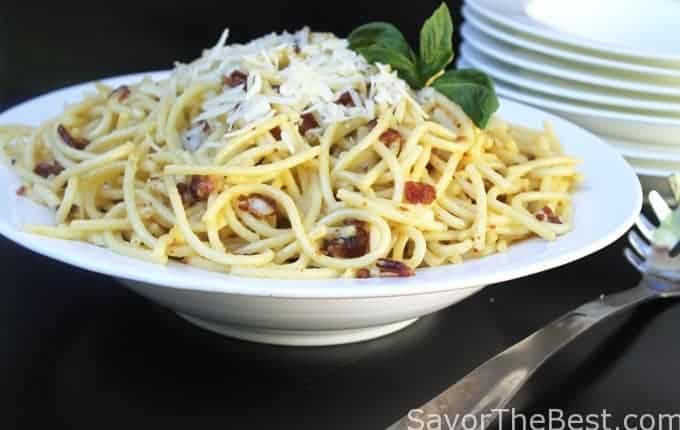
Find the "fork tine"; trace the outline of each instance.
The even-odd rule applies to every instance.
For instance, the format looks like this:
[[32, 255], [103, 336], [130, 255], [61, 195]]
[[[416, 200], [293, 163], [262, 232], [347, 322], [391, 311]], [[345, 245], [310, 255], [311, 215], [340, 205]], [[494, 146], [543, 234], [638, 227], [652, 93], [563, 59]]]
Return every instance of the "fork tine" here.
[[651, 252], [651, 247], [635, 230], [631, 230], [628, 234], [627, 238], [634, 251], [639, 255], [644, 258], [648, 257]]
[[643, 237], [650, 242], [652, 241], [653, 235], [655, 228], [651, 222], [647, 218], [644, 214], [640, 213], [636, 219], [635, 223]]
[[674, 199], [676, 204], [680, 202], [678, 202], [678, 197], [680, 194], [680, 174], [678, 173], [674, 173], [669, 176], [668, 180], [672, 193], [672, 195]]
[[644, 261], [639, 258], [630, 248], [624, 248], [624, 255], [631, 265], [633, 265], [636, 270], [641, 273], [645, 273], [644, 265]]
[[663, 221], [671, 212], [671, 210], [663, 197], [655, 190], [649, 192], [648, 199], [650, 204], [659, 222]]

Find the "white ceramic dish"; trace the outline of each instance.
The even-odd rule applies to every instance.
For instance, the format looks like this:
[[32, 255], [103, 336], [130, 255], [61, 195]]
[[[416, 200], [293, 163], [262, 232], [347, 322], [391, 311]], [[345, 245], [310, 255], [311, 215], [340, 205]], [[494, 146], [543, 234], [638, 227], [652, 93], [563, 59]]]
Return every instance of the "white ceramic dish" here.
[[626, 158], [633, 158], [643, 160], [670, 162], [680, 163], [680, 147], [672, 145], [661, 145], [642, 142], [637, 142], [601, 135], [600, 137], [613, 147]]
[[[631, 225], [641, 207], [642, 197], [637, 177], [623, 159], [611, 148], [595, 136], [557, 117], [508, 100], [502, 100], [500, 115], [510, 121], [539, 128], [546, 119], [552, 122], [568, 153], [584, 160], [580, 168], [586, 179], [574, 196], [575, 218], [573, 231], [553, 242], [536, 239], [513, 245], [507, 252], [457, 265], [421, 270], [413, 278], [345, 279], [316, 281], [252, 279], [205, 271], [175, 263], [162, 266], [126, 257], [86, 243], [50, 239], [22, 232], [22, 225], [28, 222], [51, 223], [53, 216], [51, 211], [16, 195], [19, 180], [8, 167], [0, 166], [0, 199], [5, 202], [0, 208], [0, 233], [11, 240], [38, 253], [78, 267], [118, 278], [131, 289], [177, 312], [192, 322], [215, 332], [250, 340], [279, 344], [304, 345], [338, 344], [374, 338], [403, 328], [417, 319], [462, 300], [489, 284], [510, 280], [571, 262], [604, 247], [622, 235]], [[35, 124], [58, 113], [65, 102], [77, 100], [84, 89], [92, 87], [90, 83], [54, 92], [22, 104], [0, 114], [0, 123], [22, 123]], [[138, 80], [141, 74], [105, 80], [113, 86]]]
[[489, 22], [468, 6], [464, 6], [461, 11], [466, 22], [481, 32], [495, 39], [523, 49], [535, 52], [556, 58], [583, 64], [584, 66], [591, 67], [595, 70], [608, 70], [621, 76], [636, 79], [646, 80], [654, 82], [656, 80], [663, 84], [663, 78], [680, 79], [680, 69], [658, 67], [608, 59], [601, 56], [591, 55], [555, 45], [547, 41], [538, 40], [523, 36], [512, 30], [496, 23]]
[[680, 97], [680, 80], [676, 80], [673, 84], [662, 85], [655, 83], [644, 83], [637, 80], [626, 79], [613, 72], [603, 70], [599, 71], [576, 63], [570, 63], [552, 58], [516, 47], [503, 42], [492, 39], [466, 23], [461, 27], [461, 34], [465, 42], [477, 50], [497, 60], [520, 68], [553, 76], [557, 78], [614, 89], [664, 97]]
[[466, 0], [467, 5], [483, 17], [523, 34], [560, 44], [571, 49], [611, 58], [626, 58], [632, 61], [680, 68], [680, 37], [675, 29], [680, 19], [680, 5], [674, 0], [630, 0], [623, 3], [619, 0], [575, 0], [571, 1], [555, 0]]
[[575, 83], [554, 78], [550, 76], [532, 72], [497, 61], [485, 55], [466, 44], [461, 44], [461, 56], [473, 67], [484, 71], [495, 80], [508, 84], [526, 88], [550, 96], [556, 96], [577, 101], [619, 107], [641, 111], [654, 111], [663, 112], [668, 115], [680, 116], [680, 99], [676, 102], [667, 102], [645, 99], [639, 94], [623, 92], [616, 92], [604, 90], [599, 87]]
[[[551, 111], [596, 133], [633, 141], [648, 141], [654, 143], [676, 145], [680, 144], [680, 120], [663, 118], [657, 116], [636, 114], [604, 109], [591, 105], [581, 105], [556, 97], [548, 97], [532, 91], [496, 82], [496, 91], [500, 96], [504, 97]], [[459, 67], [469, 67], [464, 58], [458, 61]]]
[[643, 159], [632, 157], [625, 157], [626, 160], [636, 172], [641, 175], [647, 175], [659, 177], [667, 177], [673, 173], [680, 172], [680, 163], [676, 162], [670, 162], [655, 160]]
[[[646, 176], [650, 178], [657, 178], [661, 179], [666, 178], [672, 174], [678, 170], [669, 169], [662, 167], [660, 167], [652, 163], [651, 165], [643, 160], [639, 160], [632, 158], [627, 158], [626, 160], [630, 165], [638, 176]], [[654, 189], [647, 186], [647, 191]], [[643, 186], [646, 186], [644, 183]]]

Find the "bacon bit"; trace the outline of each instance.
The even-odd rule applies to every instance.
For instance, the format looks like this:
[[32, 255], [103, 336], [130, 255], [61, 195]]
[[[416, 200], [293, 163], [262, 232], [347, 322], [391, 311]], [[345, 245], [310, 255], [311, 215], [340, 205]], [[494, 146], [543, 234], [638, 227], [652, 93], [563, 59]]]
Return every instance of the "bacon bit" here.
[[388, 145], [396, 144], [400, 145], [402, 141], [402, 137], [400, 133], [394, 129], [390, 128], [385, 131], [379, 136], [379, 140], [384, 143]]
[[109, 98], [113, 97], [117, 97], [118, 101], [121, 102], [125, 101], [128, 97], [129, 96], [131, 91], [127, 85], [121, 85], [113, 90], [109, 95]]
[[542, 208], [542, 212], [537, 213], [535, 216], [539, 221], [544, 221], [546, 220], [551, 223], [558, 224], [562, 224], [562, 220], [556, 215], [554, 213], [548, 206], [546, 206]]
[[238, 201], [238, 208], [244, 211], [247, 211], [256, 217], [260, 218], [272, 215], [276, 213], [276, 202], [270, 198], [260, 194], [254, 193], [246, 196], [239, 196]]
[[247, 90], [247, 75], [239, 70], [235, 70], [229, 75], [223, 77], [223, 84], [232, 88], [236, 87], [240, 85], [244, 85], [244, 90]]
[[553, 216], [555, 216], [554, 212], [552, 210], [549, 206], [545, 206], [542, 208], [542, 212], [546, 214], [548, 217]]
[[281, 140], [281, 130], [279, 126], [276, 126], [270, 130], [270, 132], [274, 138], [278, 141], [279, 140]]
[[335, 258], [357, 258], [366, 254], [370, 247], [370, 236], [365, 222], [354, 219], [344, 221], [344, 225], [351, 225], [355, 226], [355, 232], [353, 236], [345, 237], [340, 236], [330, 239], [323, 240], [322, 250], [325, 254]]
[[370, 120], [366, 125], [369, 129], [373, 129], [377, 124], [377, 119], [373, 118], [375, 119]]
[[214, 176], [193, 175], [188, 183], [178, 183], [177, 188], [183, 203], [186, 206], [190, 206], [199, 201], [207, 201], [210, 194], [218, 188], [219, 184], [218, 178]]
[[197, 201], [193, 195], [190, 190], [190, 187], [185, 183], [177, 183], [177, 190], [180, 195], [182, 201], [185, 206], [191, 206]]
[[238, 203], [237, 205], [239, 209], [244, 211], [248, 211], [248, 197], [242, 195], [238, 197], [237, 202]]
[[315, 117], [310, 113], [306, 113], [301, 115], [302, 121], [299, 127], [300, 134], [304, 136], [307, 131], [314, 128], [318, 127], [319, 125]]
[[354, 101], [351, 95], [348, 91], [344, 91], [336, 101], [335, 103], [340, 104], [347, 107], [354, 107], [355, 105]]
[[417, 204], [431, 204], [436, 198], [436, 189], [431, 185], [423, 182], [407, 181], [405, 184], [405, 198], [408, 203]]
[[276, 223], [276, 228], [279, 229], [287, 229], [291, 228], [290, 220], [286, 217], [282, 216], [277, 216]]
[[209, 123], [205, 120], [201, 120], [196, 124], [200, 125], [201, 129], [205, 134], [209, 134], [212, 130], [212, 129]]
[[61, 124], [59, 124], [57, 129], [58, 133], [61, 138], [67, 145], [79, 150], [81, 150], [88, 146], [90, 142], [88, 139], [82, 138], [77, 138], [73, 137], [65, 127]]
[[195, 196], [197, 200], [202, 200], [206, 201], [211, 193], [216, 189], [216, 185], [211, 176], [192, 175], [189, 188], [193, 196]]
[[39, 162], [35, 167], [33, 171], [41, 177], [46, 178], [52, 175], [57, 175], [62, 172], [64, 168], [58, 161], [54, 160], [53, 162]]
[[399, 277], [407, 277], [415, 275], [415, 271], [407, 265], [399, 261], [383, 258], [377, 260], [376, 265], [383, 273], [393, 274]]
[[355, 274], [356, 278], [364, 279], [370, 277], [370, 270], [366, 268], [360, 268], [362, 269], [358, 269]]
[[16, 195], [21, 196], [25, 195], [27, 190], [26, 187], [27, 186], [21, 185], [16, 191]]

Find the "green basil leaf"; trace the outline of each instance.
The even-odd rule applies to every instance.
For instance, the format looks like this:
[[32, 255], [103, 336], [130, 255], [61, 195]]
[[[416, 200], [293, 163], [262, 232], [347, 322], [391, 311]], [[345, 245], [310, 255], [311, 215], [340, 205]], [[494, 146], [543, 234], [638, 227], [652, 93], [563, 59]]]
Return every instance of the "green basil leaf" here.
[[450, 12], [445, 2], [441, 5], [424, 24], [421, 30], [420, 37], [419, 63], [420, 67], [420, 73], [424, 81], [426, 81], [447, 67], [454, 58], [452, 42], [453, 32], [453, 27]]
[[376, 45], [391, 49], [409, 58], [414, 64], [417, 58], [403, 35], [394, 25], [384, 22], [373, 22], [358, 27], [349, 34], [348, 39], [350, 48], [354, 50], [369, 46]]
[[418, 73], [416, 56], [401, 32], [394, 25], [383, 22], [373, 22], [359, 27], [352, 31], [348, 37], [349, 47], [365, 57], [367, 61], [388, 64], [395, 70], [401, 78], [405, 80], [414, 88], [423, 87]]
[[465, 69], [461, 70], [451, 70], [445, 73], [433, 82], [432, 86], [441, 93], [454, 102], [458, 104], [477, 126], [484, 129], [492, 115], [499, 107], [499, 102], [495, 92], [493, 83], [489, 77], [483, 72], [473, 69]]
[[379, 45], [371, 45], [357, 48], [354, 50], [362, 55], [369, 62], [377, 62], [390, 65], [394, 71], [395, 69], [399, 77], [407, 82], [412, 88], [418, 88], [422, 86], [418, 73], [417, 67], [411, 59], [405, 55], [395, 50]]

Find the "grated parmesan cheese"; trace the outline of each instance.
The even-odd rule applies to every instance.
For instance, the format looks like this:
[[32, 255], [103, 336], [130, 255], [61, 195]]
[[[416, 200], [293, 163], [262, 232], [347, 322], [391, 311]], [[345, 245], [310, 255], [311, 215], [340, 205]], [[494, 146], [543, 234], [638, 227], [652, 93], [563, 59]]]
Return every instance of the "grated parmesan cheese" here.
[[[307, 27], [295, 33], [269, 34], [245, 44], [226, 45], [230, 31], [225, 30], [214, 47], [205, 51], [202, 57], [189, 64], [177, 64], [167, 87], [173, 96], [177, 90], [201, 82], [215, 83], [216, 90], [205, 94], [200, 112], [193, 116], [187, 130], [183, 134], [186, 149], [195, 151], [205, 139], [198, 124], [205, 120], [214, 130], [218, 124], [226, 126], [227, 135], [233, 135], [283, 111], [299, 115], [313, 113], [320, 127], [309, 131], [318, 136], [330, 124], [355, 118], [374, 119], [379, 109], [392, 108], [404, 102], [417, 104], [412, 89], [386, 64], [371, 65], [360, 55], [349, 49], [348, 42], [329, 33], [311, 33]], [[235, 86], [221, 85], [225, 76], [230, 76], [234, 71], [247, 76], [246, 83]], [[149, 82], [145, 90], [158, 97], [163, 97], [160, 87]], [[353, 103], [338, 103], [339, 98], [347, 92]], [[294, 145], [290, 136], [283, 135], [284, 144], [294, 150]]]

